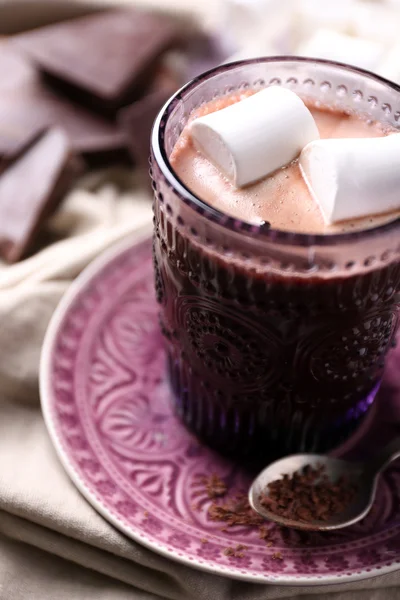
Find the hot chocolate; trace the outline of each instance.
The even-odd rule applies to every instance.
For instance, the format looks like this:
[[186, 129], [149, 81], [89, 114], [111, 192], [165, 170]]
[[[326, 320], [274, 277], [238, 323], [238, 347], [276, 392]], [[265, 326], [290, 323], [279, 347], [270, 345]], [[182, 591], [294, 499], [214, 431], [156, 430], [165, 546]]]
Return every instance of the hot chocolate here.
[[[358, 219], [330, 225], [326, 225], [319, 207], [312, 197], [302, 176], [297, 160], [268, 177], [246, 187], [239, 189], [226, 179], [212, 163], [195, 148], [189, 132], [189, 126], [185, 127], [170, 156], [170, 162], [174, 170], [184, 184], [200, 198], [219, 210], [233, 216], [249, 222], [266, 221], [274, 228], [289, 231], [324, 234], [361, 230], [379, 225], [400, 215], [400, 212]], [[378, 121], [372, 121], [356, 113], [348, 114], [339, 110], [318, 108], [309, 103], [307, 104], [317, 124], [321, 138], [341, 138], [378, 137], [391, 134], [392, 128]], [[192, 119], [226, 107], [249, 96], [251, 92], [244, 94], [236, 94], [208, 103], [193, 114]]]
[[[308, 69], [321, 89], [336, 89], [329, 81], [341, 82], [343, 67], [313, 61], [266, 59], [256, 64], [246, 63], [224, 67], [188, 87], [156, 123], [153, 136], [153, 175], [155, 194], [154, 264], [162, 330], [166, 341], [169, 373], [178, 415], [200, 437], [223, 452], [242, 458], [249, 457], [265, 464], [269, 459], [298, 451], [325, 451], [347, 437], [371, 406], [382, 377], [385, 356], [391, 346], [398, 319], [400, 279], [398, 220], [377, 229], [375, 225], [397, 217], [393, 215], [336, 225], [328, 229], [301, 178], [296, 163], [246, 188], [234, 190], [191, 145], [184, 127], [202, 102], [202, 112], [214, 105], [203, 102], [212, 99], [219, 80], [240, 82], [251, 76], [253, 81], [259, 77], [276, 77], [280, 72], [294, 81], [299, 68], [306, 79]], [[336, 110], [313, 107], [313, 113], [323, 135], [385, 136], [394, 124], [387, 126]], [[355, 71], [353, 85], [368, 88], [368, 76]], [[272, 223], [272, 229], [250, 223], [260, 217]], [[389, 93], [387, 84], [379, 83], [382, 102]], [[352, 98], [343, 107], [353, 109]], [[198, 197], [193, 198], [182, 182]], [[331, 234], [316, 237], [315, 232]]]

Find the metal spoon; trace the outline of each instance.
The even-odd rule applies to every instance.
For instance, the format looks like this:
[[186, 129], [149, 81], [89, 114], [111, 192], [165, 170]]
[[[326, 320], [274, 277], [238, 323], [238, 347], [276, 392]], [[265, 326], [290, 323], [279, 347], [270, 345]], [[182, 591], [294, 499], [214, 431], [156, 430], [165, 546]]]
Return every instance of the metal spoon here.
[[[284, 526], [298, 529], [320, 531], [330, 531], [350, 526], [356, 523], [367, 515], [373, 503], [376, 493], [378, 474], [392, 461], [400, 456], [400, 436], [394, 439], [371, 459], [364, 463], [356, 463], [324, 455], [310, 454], [297, 454], [279, 460], [271, 464], [260, 473], [253, 482], [249, 491], [249, 502], [253, 509], [263, 517]], [[318, 465], [323, 465], [327, 476], [334, 482], [341, 476], [345, 476], [349, 481], [357, 484], [357, 492], [350, 505], [342, 512], [333, 516], [329, 520], [323, 521], [317, 520], [309, 522], [305, 522], [288, 519], [275, 514], [260, 504], [260, 494], [268, 494], [268, 484], [273, 481], [279, 479], [285, 474], [290, 475], [306, 466], [310, 465], [314, 468]]]

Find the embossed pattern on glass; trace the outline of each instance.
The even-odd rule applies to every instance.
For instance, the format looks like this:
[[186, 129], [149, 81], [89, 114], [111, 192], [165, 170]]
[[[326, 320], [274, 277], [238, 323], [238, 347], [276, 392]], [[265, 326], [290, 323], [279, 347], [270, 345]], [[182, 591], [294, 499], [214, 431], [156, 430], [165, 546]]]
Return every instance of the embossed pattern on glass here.
[[296, 234], [250, 225], [222, 214], [194, 196], [174, 175], [168, 163], [168, 157], [189, 116], [198, 106], [220, 95], [247, 88], [282, 85], [320, 102], [362, 112], [400, 128], [400, 94], [396, 87], [377, 77], [333, 63], [287, 58], [274, 58], [249, 61], [219, 68], [189, 84], [175, 96], [155, 123], [152, 144], [152, 174], [155, 197], [154, 261], [161, 327], [166, 341], [169, 373], [178, 413], [190, 429], [214, 447], [242, 458], [257, 456], [261, 461], [295, 451], [327, 450], [348, 436], [368, 410], [379, 387], [386, 355], [394, 341], [399, 311], [400, 272], [400, 220], [368, 231], [326, 236]]

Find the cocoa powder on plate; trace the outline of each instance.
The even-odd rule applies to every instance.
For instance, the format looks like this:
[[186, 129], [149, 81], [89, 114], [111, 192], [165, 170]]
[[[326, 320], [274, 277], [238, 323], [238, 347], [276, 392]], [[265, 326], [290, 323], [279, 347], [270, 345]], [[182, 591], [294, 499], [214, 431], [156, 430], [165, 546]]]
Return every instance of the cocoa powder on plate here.
[[208, 497], [212, 499], [225, 496], [227, 492], [227, 485], [219, 476], [215, 474], [211, 474], [210, 476], [201, 478], [200, 481], [204, 486]]
[[[207, 496], [212, 502], [208, 505], [207, 515], [210, 520], [225, 524], [221, 531], [226, 532], [230, 528], [236, 526], [242, 526], [255, 527], [259, 532], [260, 538], [265, 541], [267, 547], [271, 547], [274, 542], [274, 538], [272, 530], [266, 526], [265, 520], [256, 513], [250, 506], [247, 497], [244, 493], [235, 493], [230, 489], [225, 481], [215, 474], [207, 476], [198, 476], [197, 481], [203, 488], [193, 495], [197, 497], [205, 491]], [[224, 550], [224, 554], [229, 557], [239, 559], [243, 558], [248, 547], [242, 544], [239, 544], [234, 547], [229, 546]], [[209, 539], [203, 538], [201, 543], [207, 543]]]
[[237, 525], [249, 526], [254, 525], [261, 525], [264, 521], [264, 519], [254, 511], [249, 505], [247, 497], [243, 494], [238, 494], [237, 496], [221, 504], [214, 502], [209, 506], [208, 513], [208, 517], [213, 521], [220, 521], [225, 523], [229, 527]]

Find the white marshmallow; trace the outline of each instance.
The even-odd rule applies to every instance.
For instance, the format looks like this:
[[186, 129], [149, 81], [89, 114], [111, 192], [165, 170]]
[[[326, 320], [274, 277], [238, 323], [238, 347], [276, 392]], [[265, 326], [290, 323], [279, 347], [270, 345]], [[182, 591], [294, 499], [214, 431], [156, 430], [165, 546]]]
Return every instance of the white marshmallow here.
[[299, 162], [303, 176], [313, 197], [319, 204], [324, 216], [325, 221], [329, 224], [349, 219], [359, 218], [375, 214], [390, 212], [400, 208], [400, 134], [392, 134], [382, 138], [326, 139], [311, 142], [301, 152]]
[[196, 147], [226, 176], [238, 187], [243, 187], [264, 177], [281, 167], [289, 163], [298, 156], [304, 146], [311, 141], [319, 138], [319, 132], [313, 117], [299, 96], [287, 89], [276, 86], [271, 86], [233, 105], [194, 120], [189, 128]]
[[313, 36], [303, 43], [297, 48], [296, 54], [302, 56], [332, 60], [349, 64], [369, 70], [374, 70], [384, 53], [385, 49], [384, 45], [376, 41], [358, 38], [347, 35], [328, 29], [318, 29]]

